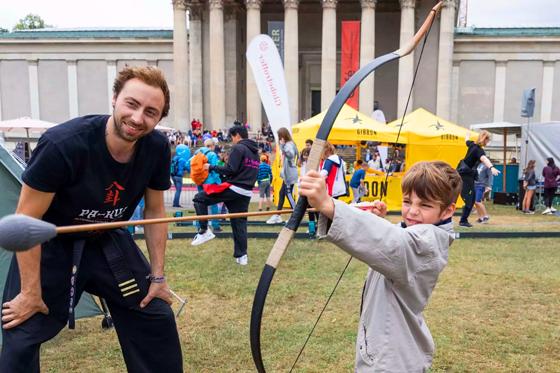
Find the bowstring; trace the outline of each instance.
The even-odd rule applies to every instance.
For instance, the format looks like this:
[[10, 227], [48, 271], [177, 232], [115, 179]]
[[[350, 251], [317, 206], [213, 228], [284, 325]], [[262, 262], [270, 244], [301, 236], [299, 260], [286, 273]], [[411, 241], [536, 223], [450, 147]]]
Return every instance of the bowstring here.
[[[291, 373], [295, 367], [314, 331], [327, 307], [344, 275], [353, 257], [350, 256], [334, 287], [307, 337], [296, 358], [289, 372]], [[413, 77], [411, 88], [408, 95], [404, 111], [395, 142], [398, 143], [404, 122], [404, 119], [408, 110], [413, 90], [418, 73], [424, 50], [432, 27], [436, 17], [434, 17], [431, 22], [423, 41], [418, 60]], [[388, 182], [389, 172], [387, 172], [385, 178], [385, 186]]]

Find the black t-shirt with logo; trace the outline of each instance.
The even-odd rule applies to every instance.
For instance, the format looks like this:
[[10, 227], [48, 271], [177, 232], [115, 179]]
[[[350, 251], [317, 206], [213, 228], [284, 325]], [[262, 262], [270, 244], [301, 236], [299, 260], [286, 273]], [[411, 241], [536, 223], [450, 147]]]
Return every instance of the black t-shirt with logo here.
[[117, 162], [110, 154], [105, 139], [105, 131], [109, 115], [91, 115], [73, 119], [50, 129], [42, 135], [25, 171], [22, 176], [23, 181], [32, 188], [43, 192], [56, 193], [53, 200], [43, 219], [58, 226], [116, 221], [130, 219], [136, 206], [143, 196], [147, 187], [156, 190], [167, 190], [170, 186], [170, 151], [169, 144], [165, 136], [157, 131], [153, 131], [136, 142], [134, 155], [128, 163]]

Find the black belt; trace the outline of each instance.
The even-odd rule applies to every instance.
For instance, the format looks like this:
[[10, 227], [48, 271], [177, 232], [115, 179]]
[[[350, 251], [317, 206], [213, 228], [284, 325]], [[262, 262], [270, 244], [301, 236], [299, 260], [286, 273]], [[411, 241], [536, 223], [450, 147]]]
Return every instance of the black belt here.
[[[100, 239], [96, 243], [102, 244], [102, 250], [113, 275], [126, 304], [130, 307], [138, 306], [141, 300], [142, 296], [135, 277], [129, 268], [123, 250], [123, 246], [129, 247], [129, 238], [125, 230], [116, 230], [107, 233]], [[70, 292], [69, 307], [68, 326], [71, 330], [75, 328], [75, 306], [77, 277], [81, 260], [86, 242], [85, 238], [74, 241], [73, 248], [72, 271], [70, 281]]]
[[111, 243], [105, 243], [102, 248], [107, 261], [124, 299], [127, 305], [131, 307], [138, 306], [141, 300], [140, 290], [136, 280], [126, 261], [123, 251], [123, 240], [128, 240], [128, 231], [120, 230], [108, 233], [111, 239]]
[[69, 329], [75, 329], [75, 304], [77, 276], [85, 244], [85, 240], [82, 239], [74, 241], [73, 249], [72, 270], [70, 281], [70, 289], [69, 308], [68, 325]]

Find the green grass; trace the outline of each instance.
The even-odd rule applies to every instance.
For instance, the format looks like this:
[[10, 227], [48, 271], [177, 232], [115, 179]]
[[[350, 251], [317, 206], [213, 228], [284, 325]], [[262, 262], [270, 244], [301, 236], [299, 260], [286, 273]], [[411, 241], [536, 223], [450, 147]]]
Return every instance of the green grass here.
[[[425, 313], [426, 319], [436, 342], [436, 351], [432, 372], [559, 372], [560, 350], [560, 247], [556, 239], [456, 240], [451, 248], [448, 266], [443, 273]], [[185, 372], [254, 372], [249, 343], [249, 319], [255, 289], [266, 258], [273, 244], [272, 240], [249, 239], [249, 266], [243, 267], [236, 265], [232, 256], [233, 246], [231, 240], [217, 239], [210, 243], [193, 248], [187, 240], [169, 240], [166, 270], [171, 288], [189, 300], [178, 322], [184, 357]], [[329, 243], [296, 239], [284, 256], [269, 292], [263, 321], [262, 344], [264, 361], [268, 371], [288, 371], [348, 258], [346, 254]], [[296, 367], [296, 372], [349, 372], [353, 370], [355, 340], [362, 286], [368, 267], [354, 259]], [[101, 330], [99, 317], [78, 321], [76, 331], [66, 330], [42, 347], [42, 369], [46, 372], [121, 372], [125, 369], [115, 332]], [[502, 206], [491, 210], [492, 222], [497, 221], [494, 230], [505, 230], [509, 219], [525, 219], [527, 225], [536, 228], [557, 218], [540, 216], [517, 216]], [[262, 227], [269, 230], [278, 228]]]

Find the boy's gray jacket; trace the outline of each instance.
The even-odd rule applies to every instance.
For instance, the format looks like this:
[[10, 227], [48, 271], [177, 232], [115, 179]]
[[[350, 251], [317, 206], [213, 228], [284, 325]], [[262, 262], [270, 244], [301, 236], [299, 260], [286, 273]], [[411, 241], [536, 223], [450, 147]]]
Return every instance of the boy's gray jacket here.
[[[362, 295], [362, 308], [357, 337], [355, 372], [425, 372], [431, 365], [434, 349], [434, 342], [422, 314], [437, 281], [439, 275], [448, 262], [448, 249], [454, 238], [451, 222], [438, 226], [427, 224], [421, 224], [405, 228], [393, 224], [382, 218], [335, 200], [335, 215], [326, 238], [370, 267]], [[319, 235], [325, 232], [325, 217], [321, 216]]]
[[286, 185], [293, 185], [297, 182], [298, 178], [298, 172], [295, 158], [298, 154], [297, 148], [294, 142], [291, 141], [284, 144], [280, 144], [281, 152], [284, 156], [282, 167], [280, 175]]

